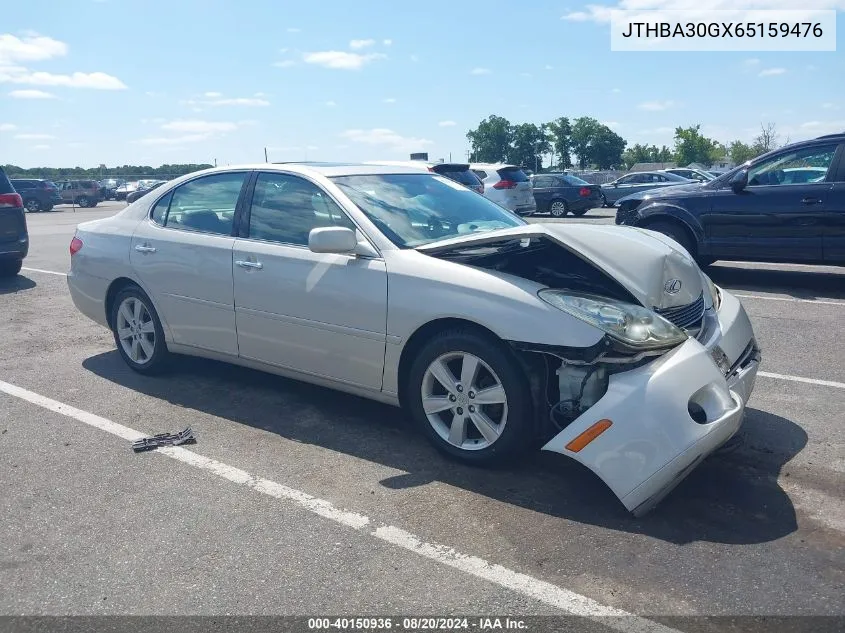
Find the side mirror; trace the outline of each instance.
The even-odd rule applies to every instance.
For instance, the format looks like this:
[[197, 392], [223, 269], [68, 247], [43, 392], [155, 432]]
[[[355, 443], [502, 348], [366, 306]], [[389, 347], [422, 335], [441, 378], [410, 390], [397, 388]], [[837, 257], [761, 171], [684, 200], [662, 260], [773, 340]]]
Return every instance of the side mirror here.
[[748, 183], [748, 173], [746, 169], [741, 169], [730, 178], [729, 184], [731, 188], [735, 193], [739, 193], [747, 187]]
[[355, 231], [345, 227], [319, 227], [311, 230], [309, 234], [308, 246], [311, 251], [317, 253], [349, 254], [353, 254], [356, 249], [357, 243], [357, 239]]

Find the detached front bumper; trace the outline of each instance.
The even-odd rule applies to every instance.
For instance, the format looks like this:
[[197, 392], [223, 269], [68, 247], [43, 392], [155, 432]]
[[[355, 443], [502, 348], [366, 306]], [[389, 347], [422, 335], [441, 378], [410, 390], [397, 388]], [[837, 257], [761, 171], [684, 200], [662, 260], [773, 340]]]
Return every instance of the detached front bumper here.
[[[738, 301], [725, 293], [729, 300], [719, 313], [719, 335], [703, 343], [691, 339], [653, 362], [632, 370], [611, 375], [606, 393], [599, 401], [548, 442], [542, 449], [561, 453], [578, 461], [589, 468], [605, 482], [628, 510], [639, 516], [649, 511], [706, 457], [730, 439], [740, 427], [745, 407], [753, 389], [760, 358], [748, 318]], [[602, 419], [613, 424], [577, 452], [567, 449], [567, 445]], [[714, 351], [720, 342], [728, 348], [723, 350], [731, 365], [726, 373], [714, 362]], [[742, 339], [742, 347], [734, 351]]]

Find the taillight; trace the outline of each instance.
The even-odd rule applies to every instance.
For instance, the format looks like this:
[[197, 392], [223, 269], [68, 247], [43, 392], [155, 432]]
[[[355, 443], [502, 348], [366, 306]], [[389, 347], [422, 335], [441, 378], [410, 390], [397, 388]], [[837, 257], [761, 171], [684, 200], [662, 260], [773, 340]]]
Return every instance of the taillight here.
[[492, 186], [495, 189], [511, 189], [515, 188], [518, 184], [514, 181], [508, 180], [501, 180]]
[[592, 191], [591, 189], [586, 187], [582, 187], [579, 191], [579, 195], [582, 197], [588, 197], [592, 195]]
[[17, 193], [9, 193], [7, 194], [0, 194], [0, 208], [19, 208], [23, 206], [22, 197]]
[[70, 251], [70, 255], [72, 256], [79, 252], [83, 246], [83, 242], [79, 238], [74, 236], [71, 241], [69, 249]]

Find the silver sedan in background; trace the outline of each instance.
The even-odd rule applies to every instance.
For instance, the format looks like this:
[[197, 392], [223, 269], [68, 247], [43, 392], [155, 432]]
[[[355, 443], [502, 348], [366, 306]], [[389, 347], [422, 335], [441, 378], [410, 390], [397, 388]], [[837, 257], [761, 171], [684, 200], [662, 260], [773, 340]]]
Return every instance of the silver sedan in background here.
[[204, 170], [166, 183], [113, 216], [80, 224], [71, 243], [71, 268], [66, 281], [78, 310], [112, 331], [119, 354], [131, 369], [148, 375], [162, 371], [173, 353], [216, 359], [330, 387], [403, 407], [422, 433], [443, 453], [467, 463], [486, 464], [511, 459], [537, 445], [579, 461], [603, 480], [629, 510], [642, 515], [700, 462], [737, 432], [756, 377], [759, 355], [748, 316], [736, 298], [716, 287], [681, 246], [661, 234], [642, 229], [584, 224], [532, 224], [447, 177], [417, 169], [374, 165], [257, 165]]
[[627, 174], [614, 181], [601, 185], [602, 192], [607, 204], [611, 206], [619, 199], [631, 194], [652, 189], [682, 184], [687, 184], [697, 182], [674, 174], [662, 171], [646, 171]]

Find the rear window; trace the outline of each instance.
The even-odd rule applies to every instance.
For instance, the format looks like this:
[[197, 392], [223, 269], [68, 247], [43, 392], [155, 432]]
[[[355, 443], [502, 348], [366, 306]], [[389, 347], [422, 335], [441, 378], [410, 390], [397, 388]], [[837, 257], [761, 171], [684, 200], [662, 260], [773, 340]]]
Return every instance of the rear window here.
[[562, 177], [565, 182], [570, 185], [575, 186], [588, 186], [591, 184], [572, 175], [567, 175]]
[[3, 170], [0, 166], [0, 194], [17, 193]]
[[24, 189], [29, 189], [34, 188], [34, 184], [32, 181], [20, 180], [10, 180], [12, 186], [19, 192]]
[[479, 178], [469, 169], [463, 170], [440, 169], [435, 168], [435, 172], [469, 187], [474, 187], [482, 183]]
[[497, 172], [502, 180], [509, 180], [515, 182], [528, 182], [529, 178], [521, 169], [513, 167], [498, 169]]

